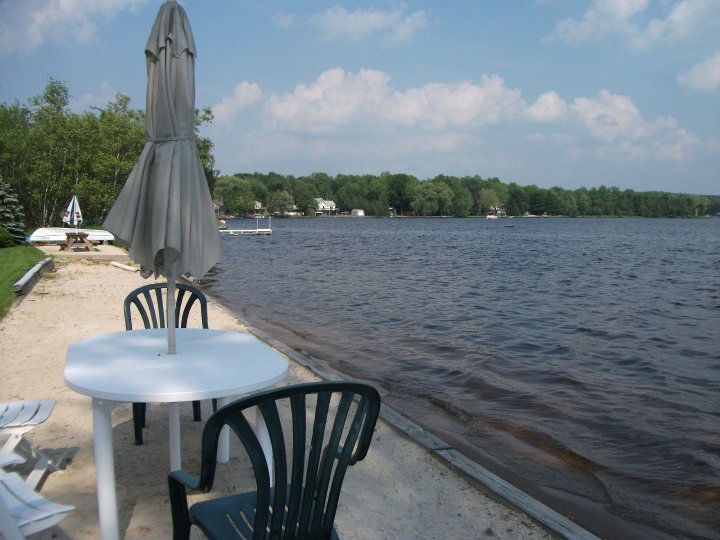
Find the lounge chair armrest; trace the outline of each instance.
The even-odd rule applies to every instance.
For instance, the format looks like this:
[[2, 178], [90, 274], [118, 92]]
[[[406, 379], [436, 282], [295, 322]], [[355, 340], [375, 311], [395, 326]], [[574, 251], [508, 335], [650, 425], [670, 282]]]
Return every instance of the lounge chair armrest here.
[[17, 465], [25, 463], [25, 459], [17, 454], [13, 452], [5, 452], [0, 454], [0, 468], [12, 465]]

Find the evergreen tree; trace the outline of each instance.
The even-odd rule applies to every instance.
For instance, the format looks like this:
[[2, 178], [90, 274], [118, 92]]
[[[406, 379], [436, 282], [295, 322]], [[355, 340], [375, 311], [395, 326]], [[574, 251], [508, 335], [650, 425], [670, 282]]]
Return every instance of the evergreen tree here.
[[25, 238], [24, 215], [22, 208], [18, 201], [17, 196], [10, 186], [0, 178], [0, 222], [1, 226], [7, 230], [12, 239], [12, 243], [17, 244], [23, 243]]

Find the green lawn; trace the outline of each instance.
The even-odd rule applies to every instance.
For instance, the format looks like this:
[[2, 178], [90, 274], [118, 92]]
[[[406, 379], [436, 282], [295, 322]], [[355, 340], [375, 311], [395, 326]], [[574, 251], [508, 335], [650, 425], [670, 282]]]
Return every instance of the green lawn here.
[[16, 298], [16, 294], [13, 289], [14, 283], [18, 280], [39, 261], [43, 260], [47, 256], [40, 250], [31, 246], [15, 246], [13, 247], [0, 249], [0, 319], [4, 317], [12, 304]]

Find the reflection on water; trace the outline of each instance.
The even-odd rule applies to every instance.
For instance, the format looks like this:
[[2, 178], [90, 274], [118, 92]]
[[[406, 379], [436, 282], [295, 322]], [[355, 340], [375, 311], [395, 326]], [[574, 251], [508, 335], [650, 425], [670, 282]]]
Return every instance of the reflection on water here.
[[208, 280], [208, 292], [255, 325], [357, 377], [375, 381], [387, 391], [388, 401], [488, 466], [598, 534], [617, 537], [715, 537], [720, 528], [720, 220], [514, 219], [509, 229], [505, 220], [445, 219], [316, 219], [312, 220], [273, 220], [273, 237], [224, 237], [224, 258]]

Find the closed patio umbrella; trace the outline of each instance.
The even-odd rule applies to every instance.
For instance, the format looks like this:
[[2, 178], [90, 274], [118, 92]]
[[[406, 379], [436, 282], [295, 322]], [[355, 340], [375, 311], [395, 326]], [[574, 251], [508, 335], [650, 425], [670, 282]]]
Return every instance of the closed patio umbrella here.
[[62, 222], [75, 226], [76, 230], [78, 225], [83, 222], [81, 210], [76, 196], [73, 195], [67, 208], [63, 215]]
[[175, 354], [175, 337], [174, 292], [176, 278], [182, 275], [203, 276], [220, 259], [220, 245], [217, 224], [207, 182], [196, 145], [194, 126], [195, 94], [194, 65], [196, 50], [193, 36], [185, 10], [174, 0], [168, 0], [161, 7], [150, 34], [145, 50], [148, 79], [146, 101], [145, 132], [147, 141], [139, 159], [104, 222], [104, 227], [128, 245], [130, 257], [140, 264], [143, 277], [164, 275], [168, 283], [167, 321], [168, 331], [168, 353]]

